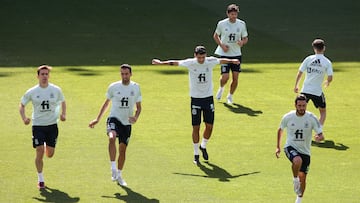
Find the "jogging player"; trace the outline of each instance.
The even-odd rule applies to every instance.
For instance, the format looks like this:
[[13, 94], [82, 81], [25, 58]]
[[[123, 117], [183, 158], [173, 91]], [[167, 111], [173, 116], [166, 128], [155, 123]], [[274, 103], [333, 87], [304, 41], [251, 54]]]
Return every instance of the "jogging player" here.
[[[47, 65], [43, 65], [37, 68], [37, 76], [39, 84], [29, 89], [22, 97], [19, 109], [21, 117], [25, 125], [29, 125], [32, 120], [32, 138], [33, 146], [36, 150], [35, 164], [38, 175], [38, 188], [42, 189], [45, 188], [45, 184], [43, 172], [43, 158], [44, 154], [50, 158], [54, 155], [58, 134], [58, 128], [57, 124], [61, 107], [60, 121], [66, 121], [66, 103], [61, 89], [56, 85], [49, 83], [50, 73], [51, 67]], [[31, 119], [26, 116], [25, 107], [31, 100], [33, 107], [32, 119]]]
[[297, 195], [296, 203], [300, 203], [304, 194], [305, 190], [306, 182], [306, 177], [309, 169], [310, 161], [310, 150], [312, 139], [312, 131], [313, 129], [316, 133], [314, 137], [316, 142], [324, 140], [322, 129], [318, 120], [314, 114], [310, 112], [306, 111], [307, 103], [307, 99], [305, 95], [298, 95], [295, 100], [295, 111], [291, 111], [283, 116], [278, 130], [277, 137], [276, 157], [279, 158], [281, 150], [280, 151], [281, 139], [282, 135], [285, 128], [287, 129], [287, 136], [286, 143], [284, 147], [285, 154], [292, 164], [293, 182], [294, 186], [294, 190]]
[[324, 83], [324, 87], [329, 86], [333, 79], [333, 70], [331, 61], [326, 57], [324, 55], [325, 49], [325, 45], [324, 40], [320, 39], [316, 39], [312, 42], [312, 46], [315, 53], [314, 55], [311, 55], [305, 58], [300, 67], [296, 77], [294, 92], [297, 93], [299, 92], [299, 82], [302, 76], [302, 75], [306, 70], [306, 74], [303, 86], [301, 90], [301, 94], [303, 94], [307, 97], [307, 101], [312, 100], [316, 108], [318, 108], [320, 113], [320, 123], [323, 127], [326, 117], [326, 105], [325, 96], [322, 89], [322, 84], [324, 80], [325, 74], [327, 74], [327, 79]]
[[[222, 58], [237, 59], [241, 62], [242, 60], [242, 53], [241, 49], [248, 41], [248, 34], [245, 22], [239, 19], [238, 18], [239, 6], [232, 4], [227, 7], [226, 13], [228, 18], [222, 20], [218, 22], [216, 29], [213, 35], [213, 37], [217, 45], [217, 48], [214, 53]], [[224, 87], [229, 79], [229, 73], [231, 69], [232, 75], [232, 80], [229, 93], [227, 96], [227, 103], [233, 103], [233, 95], [238, 85], [238, 77], [241, 70], [240, 64], [229, 63], [231, 64], [223, 64], [221, 67], [221, 71], [220, 86], [217, 92], [216, 96], [217, 100], [220, 100], [224, 91]]]
[[[109, 143], [108, 147], [111, 167], [112, 177], [113, 182], [117, 180], [121, 186], [126, 186], [127, 184], [122, 176], [122, 171], [125, 163], [126, 151], [130, 139], [132, 126], [139, 118], [141, 111], [141, 104], [142, 98], [139, 84], [132, 81], [131, 82], [132, 70], [131, 66], [127, 64], [123, 64], [120, 68], [121, 77], [121, 81], [112, 83], [108, 88], [105, 101], [102, 106], [97, 118], [90, 122], [89, 127], [92, 128], [98, 123], [112, 101], [112, 106], [106, 123], [107, 127], [107, 134], [109, 138]], [[118, 163], [116, 167], [116, 139], [118, 136], [119, 148]], [[134, 116], [134, 106], [136, 106], [136, 111]]]

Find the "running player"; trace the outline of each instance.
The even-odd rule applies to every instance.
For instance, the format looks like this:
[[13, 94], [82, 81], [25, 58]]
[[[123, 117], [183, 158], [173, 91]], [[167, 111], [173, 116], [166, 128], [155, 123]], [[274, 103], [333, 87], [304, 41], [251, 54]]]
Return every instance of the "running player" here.
[[[241, 49], [248, 41], [248, 34], [245, 22], [237, 18], [238, 16], [239, 8], [236, 4], [232, 4], [227, 7], [227, 18], [218, 22], [216, 29], [213, 35], [214, 40], [218, 46], [216, 50], [215, 49], [215, 54], [222, 58], [237, 59], [241, 62], [242, 58], [242, 54]], [[230, 88], [229, 94], [227, 96], [227, 103], [233, 103], [233, 95], [238, 85], [238, 76], [241, 71], [240, 64], [223, 64], [221, 67], [221, 71], [220, 86], [217, 92], [216, 96], [217, 100], [221, 99], [224, 89], [224, 87], [229, 79], [229, 75], [230, 69], [232, 72], [232, 82]]]
[[319, 108], [320, 113], [320, 117], [319, 121], [323, 127], [326, 117], [326, 103], [324, 94], [322, 88], [322, 84], [324, 80], [325, 74], [327, 74], [327, 79], [324, 84], [324, 88], [325, 87], [329, 86], [333, 79], [333, 74], [332, 63], [328, 58], [324, 56], [325, 48], [325, 42], [321, 39], [316, 39], [312, 42], [312, 46], [315, 53], [314, 55], [311, 55], [305, 58], [300, 67], [296, 77], [294, 92], [298, 94], [299, 88], [299, 82], [302, 76], [303, 72], [307, 71], [304, 82], [301, 92], [303, 94], [307, 97], [307, 101], [312, 100], [316, 108]]
[[318, 142], [324, 140], [322, 129], [318, 120], [314, 114], [310, 112], [306, 111], [307, 103], [307, 99], [305, 95], [298, 95], [295, 100], [295, 105], [296, 111], [291, 111], [283, 116], [277, 135], [277, 145], [275, 154], [278, 159], [281, 151], [280, 149], [281, 141], [282, 134], [285, 128], [287, 128], [287, 139], [284, 148], [285, 153], [287, 157], [292, 163], [292, 167], [294, 190], [297, 195], [296, 203], [300, 203], [304, 194], [305, 190], [306, 182], [306, 177], [309, 169], [310, 161], [310, 150], [312, 139], [312, 129], [316, 132], [315, 136], [315, 141]]
[[[213, 127], [214, 119], [213, 85], [212, 78], [212, 69], [218, 64], [231, 63], [238, 64], [240, 63], [238, 59], [228, 59], [224, 58], [220, 59], [213, 57], [207, 57], [205, 46], [196, 46], [194, 53], [194, 58], [192, 58], [176, 61], [178, 60], [161, 61], [157, 59], [152, 59], [152, 64], [157, 65], [173, 65], [186, 67], [189, 71], [190, 89], [191, 105], [192, 123], [193, 129], [192, 134], [194, 150], [194, 163], [199, 165], [199, 149], [201, 149], [204, 160], [208, 160], [208, 154], [206, 149], [206, 145], [211, 135]], [[199, 144], [199, 135], [201, 120], [201, 114], [203, 113], [205, 125], [205, 129], [203, 133], [203, 137], [200, 147]]]
[[63, 93], [59, 87], [53, 84], [49, 83], [50, 71], [52, 68], [47, 65], [43, 65], [37, 68], [37, 77], [39, 81], [39, 84], [31, 88], [25, 93], [21, 99], [19, 110], [22, 119], [25, 125], [30, 125], [31, 119], [26, 116], [25, 107], [31, 100], [33, 106], [32, 121], [32, 138], [33, 146], [36, 150], [35, 164], [38, 174], [38, 188], [42, 189], [45, 188], [45, 183], [43, 173], [43, 158], [44, 154], [50, 158], [54, 155], [58, 134], [58, 129], [57, 125], [60, 109], [60, 103], [61, 105], [60, 121], [66, 121], [66, 105]]
[[[107, 120], [107, 134], [109, 137], [109, 143], [108, 147], [111, 167], [112, 177], [113, 182], [117, 180], [121, 186], [126, 186], [127, 184], [122, 176], [122, 171], [124, 166], [126, 154], [126, 149], [130, 139], [131, 133], [131, 125], [137, 121], [141, 112], [141, 104], [142, 98], [139, 84], [132, 81], [131, 82], [132, 70], [131, 66], [127, 64], [123, 64], [120, 68], [121, 76], [122, 80], [111, 84], [108, 88], [105, 101], [96, 119], [92, 120], [89, 125], [91, 129], [98, 123], [112, 101], [111, 110]], [[118, 163], [116, 167], [116, 137], [119, 137], [119, 150]], [[136, 104], [136, 110], [135, 115], [133, 115], [134, 107]]]

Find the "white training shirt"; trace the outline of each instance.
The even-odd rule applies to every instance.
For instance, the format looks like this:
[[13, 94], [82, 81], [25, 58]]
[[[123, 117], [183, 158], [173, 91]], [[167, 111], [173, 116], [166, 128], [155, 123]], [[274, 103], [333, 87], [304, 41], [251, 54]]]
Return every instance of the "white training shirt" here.
[[40, 85], [37, 85], [31, 88], [25, 93], [21, 99], [21, 104], [26, 105], [31, 101], [33, 106], [32, 121], [32, 126], [46, 126], [55, 124], [58, 122], [60, 107], [61, 102], [65, 101], [64, 96], [60, 88], [53, 84], [49, 83], [47, 87], [45, 88], [40, 87]]
[[123, 125], [132, 125], [129, 121], [129, 117], [133, 116], [134, 106], [137, 102], [141, 102], [142, 100], [141, 92], [140, 90], [140, 86], [136, 83], [132, 81], [127, 85], [122, 84], [122, 81], [118, 81], [113, 83], [109, 85], [108, 90], [106, 95], [107, 99], [111, 100], [112, 104], [109, 117], [114, 117], [118, 119]]
[[239, 19], [237, 19], [235, 23], [231, 23], [228, 17], [226, 19], [219, 21], [215, 30], [216, 34], [220, 36], [220, 39], [222, 43], [229, 46], [229, 50], [225, 53], [219, 45], [216, 49], [214, 53], [220, 56], [238, 56], [242, 55], [241, 51], [241, 47], [237, 44], [237, 41], [241, 40], [243, 38], [248, 36], [248, 34], [245, 22]]
[[283, 131], [287, 127], [287, 138], [286, 143], [284, 147], [290, 146], [296, 149], [300, 153], [305, 154], [311, 156], [310, 150], [312, 139], [312, 129], [318, 134], [322, 132], [322, 129], [318, 120], [314, 114], [310, 112], [306, 111], [306, 113], [302, 116], [297, 116], [295, 110], [293, 110], [283, 116], [280, 127]]
[[194, 98], [204, 98], [209, 97], [213, 95], [213, 92], [212, 71], [216, 65], [220, 64], [220, 60], [218, 58], [214, 57], [206, 57], [204, 63], [202, 64], [198, 63], [196, 58], [191, 58], [179, 61], [179, 66], [181, 66], [186, 67], [189, 71], [189, 78], [190, 96]]
[[301, 92], [319, 96], [322, 94], [322, 84], [324, 80], [325, 74], [325, 73], [329, 76], [333, 76], [333, 70], [331, 61], [326, 57], [322, 54], [314, 54], [316, 55], [311, 55], [305, 58], [301, 65], [298, 71], [305, 72], [306, 70], [306, 74], [303, 86]]

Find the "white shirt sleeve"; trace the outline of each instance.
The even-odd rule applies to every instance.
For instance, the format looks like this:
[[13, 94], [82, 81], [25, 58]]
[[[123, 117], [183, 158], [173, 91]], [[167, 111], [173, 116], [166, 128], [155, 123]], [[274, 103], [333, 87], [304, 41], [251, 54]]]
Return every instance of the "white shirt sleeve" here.
[[220, 36], [221, 34], [221, 25], [219, 21], [215, 30], [215, 33]]
[[28, 90], [23, 96], [21, 99], [21, 104], [25, 105], [23, 106], [27, 105], [28, 101], [29, 103], [31, 99], [31, 91]]
[[288, 120], [286, 115], [284, 115], [281, 121], [280, 125], [280, 129], [283, 130], [287, 127], [287, 124]]
[[317, 134], [322, 133], [322, 130], [321, 125], [319, 121], [315, 115], [312, 114], [310, 115], [313, 128], [313, 129]]
[[136, 103], [141, 102], [142, 101], [142, 97], [140, 87], [141, 86], [137, 85], [137, 94]]
[[307, 63], [309, 62], [307, 62], [309, 58], [310, 57], [308, 57], [304, 59], [300, 67], [299, 68], [300, 73], [301, 72], [305, 72], [305, 71], [307, 67]]
[[193, 59], [183, 59], [185, 60], [180, 60], [179, 62], [179, 66], [186, 67], [188, 68], [189, 67], [192, 62], [193, 64]]
[[329, 62], [329, 67], [327, 67], [327, 74], [328, 76], [332, 76], [333, 75], [333, 71], [332, 64], [333, 63]]
[[106, 95], [106, 98], [110, 100], [111, 100], [113, 96], [112, 93], [111, 88], [112, 90], [111, 86], [112, 88], [111, 84], [108, 88]]
[[244, 29], [242, 30], [241, 37], [243, 38], [248, 37], [248, 35], [247, 28], [245, 22], [244, 23]]
[[61, 89], [59, 87], [59, 90], [58, 95], [59, 93], [58, 97], [59, 95], [58, 100], [60, 102], [64, 102], [65, 100], [65, 98], [63, 94]]

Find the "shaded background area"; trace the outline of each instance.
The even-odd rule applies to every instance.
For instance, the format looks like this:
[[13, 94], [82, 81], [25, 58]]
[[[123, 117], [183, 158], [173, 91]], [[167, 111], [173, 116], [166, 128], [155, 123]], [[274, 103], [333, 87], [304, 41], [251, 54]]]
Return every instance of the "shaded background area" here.
[[[152, 57], [165, 58], [179, 58], [190, 57], [194, 46], [200, 44], [207, 46], [210, 53], [217, 47], [212, 38], [217, 21], [225, 17], [226, 6], [233, 1], [203, 0], [189, 0], [175, 1], [155, 0], [151, 1], [113, 0], [56, 0], [52, 1], [44, 0], [32, 1], [20, 0], [16, 1], [8, 0], [0, 0], [0, 66], [35, 66], [46, 63], [54, 65], [117, 65], [122, 63], [139, 64], [149, 64]], [[312, 53], [310, 44], [314, 37], [321, 37], [326, 40], [328, 49], [327, 54], [333, 61], [359, 61], [360, 49], [360, 43], [357, 38], [360, 34], [360, 5], [359, 1], [347, 0], [340, 1], [330, 0], [325, 3], [307, 0], [301, 2], [280, 0], [274, 2], [263, 0], [254, 1], [248, 0], [237, 2], [240, 6], [240, 12], [239, 17], [247, 22], [250, 40], [248, 45], [244, 49], [244, 62], [299, 62], [308, 54]]]

